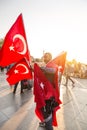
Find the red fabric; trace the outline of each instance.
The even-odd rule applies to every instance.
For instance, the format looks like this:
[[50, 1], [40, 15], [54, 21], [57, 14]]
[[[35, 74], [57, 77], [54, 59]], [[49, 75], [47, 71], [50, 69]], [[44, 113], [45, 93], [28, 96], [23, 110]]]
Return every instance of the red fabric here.
[[60, 92], [58, 84], [58, 70], [57, 68], [55, 75], [54, 81], [55, 85], [55, 96], [56, 94], [55, 98], [56, 96], [56, 101], [60, 104], [61, 103], [59, 99], [60, 97]]
[[40, 108], [36, 108], [38, 107], [36, 105], [35, 112], [35, 113], [40, 120], [41, 121], [43, 122], [44, 120], [44, 118]]
[[[49, 99], [50, 97], [54, 96], [55, 92], [54, 94], [54, 87], [53, 89], [52, 85], [47, 79], [42, 71], [39, 66], [35, 63], [34, 66], [34, 91], [35, 101], [37, 104], [37, 108], [41, 108], [41, 107], [45, 106], [45, 100]], [[43, 85], [42, 87], [40, 86]]]
[[59, 106], [55, 108], [53, 112], [53, 118], [52, 125], [56, 127], [57, 126], [58, 126], [57, 118], [56, 113], [60, 108]]
[[63, 51], [64, 52], [62, 52], [55, 58], [49, 62], [48, 62], [46, 66], [49, 67], [54, 67], [55, 68], [57, 66], [61, 66], [62, 68], [62, 74], [63, 72], [65, 67], [66, 55], [67, 53]]
[[54, 91], [55, 95], [55, 99], [60, 105], [62, 103], [59, 98], [60, 96], [60, 92], [58, 84], [58, 67], [55, 63], [51, 62], [53, 63], [47, 65], [47, 67], [51, 68], [49, 67], [53, 68], [52, 67], [56, 69], [55, 74], [54, 81], [53, 85], [54, 83]]
[[17, 63], [6, 73], [8, 77], [7, 77], [6, 81], [7, 80], [10, 85], [12, 85], [16, 83], [21, 80], [26, 79], [32, 79], [32, 72], [30, 68], [25, 59], [23, 59], [21, 60]]
[[[16, 62], [17, 62], [24, 57], [26, 57], [29, 61], [30, 59], [30, 53], [28, 49], [28, 45], [27, 43], [25, 31], [24, 26], [22, 15], [23, 14], [20, 14], [15, 22], [6, 35], [4, 41], [4, 43], [1, 49], [0, 54], [0, 66], [8, 66], [8, 65], [13, 63]], [[13, 51], [12, 49], [13, 47]]]

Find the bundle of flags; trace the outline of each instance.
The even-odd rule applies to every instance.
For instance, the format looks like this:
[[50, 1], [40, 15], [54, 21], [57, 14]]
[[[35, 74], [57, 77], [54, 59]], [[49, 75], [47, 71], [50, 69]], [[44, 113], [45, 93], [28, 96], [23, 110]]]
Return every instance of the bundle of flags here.
[[[30, 53], [28, 48], [28, 44], [27, 42], [25, 30], [23, 21], [23, 17], [22, 14], [20, 14], [17, 19], [14, 23], [13, 25], [8, 32], [5, 37], [3, 46], [2, 47], [0, 50], [0, 66], [4, 67], [8, 66], [12, 64], [14, 64], [11, 69], [7, 72], [7, 80], [10, 85], [14, 84], [23, 79], [32, 79], [32, 73], [29, 65], [30, 63]], [[20, 77], [19, 75], [20, 73]]]
[[56, 114], [57, 110], [60, 108], [60, 104], [62, 103], [60, 99], [60, 95], [58, 83], [58, 69], [60, 65], [62, 69], [61, 70], [62, 75], [65, 67], [66, 56], [66, 52], [63, 52], [60, 54], [54, 59], [48, 63], [47, 64], [45, 68], [40, 68], [35, 62], [34, 67], [34, 100], [36, 103], [36, 107], [35, 112], [38, 117], [41, 121], [44, 121], [44, 118], [41, 111], [41, 108], [45, 106], [46, 104], [45, 105], [45, 100], [47, 100], [51, 98], [52, 97], [54, 97], [56, 102], [59, 104], [57, 107], [56, 106], [53, 112], [53, 123], [52, 121], [53, 126], [58, 126]]

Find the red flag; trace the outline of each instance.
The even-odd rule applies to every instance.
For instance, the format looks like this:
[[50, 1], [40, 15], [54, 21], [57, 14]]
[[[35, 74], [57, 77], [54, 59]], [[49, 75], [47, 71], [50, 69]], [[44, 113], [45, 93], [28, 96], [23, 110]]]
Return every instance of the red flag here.
[[3, 67], [15, 62], [17, 62], [24, 57], [26, 57], [29, 61], [30, 59], [30, 53], [28, 49], [28, 45], [27, 43], [25, 31], [24, 26], [22, 15], [23, 14], [20, 14], [15, 22], [8, 32], [6, 36], [5, 35], [4, 43], [1, 49], [0, 54], [0, 66], [4, 66]]
[[17, 63], [6, 73], [8, 76], [6, 80], [7, 80], [10, 85], [12, 85], [16, 83], [21, 80], [26, 79], [32, 79], [32, 72], [29, 66], [24, 58]]
[[62, 52], [55, 58], [49, 62], [48, 62], [46, 66], [49, 67], [53, 67], [54, 68], [58, 66], [61, 66], [62, 68], [61, 72], [63, 73], [65, 66], [66, 57], [67, 53], [63, 51], [64, 52]]
[[49, 81], [45, 76], [44, 74], [38, 65], [35, 63], [34, 66], [34, 88], [35, 102], [37, 103], [37, 107], [40, 108], [44, 106], [45, 106], [45, 100], [49, 99], [50, 97], [54, 96], [54, 91], [52, 85]]
[[[57, 94], [59, 93], [56, 93], [56, 89], [54, 88], [52, 84], [47, 78], [44, 73], [36, 63], [34, 65], [34, 92], [35, 100], [33, 100], [37, 103], [36, 104], [35, 112], [38, 118], [42, 121], [44, 120], [44, 118], [41, 111], [41, 108], [45, 106], [46, 104], [45, 105], [45, 100], [47, 100], [51, 98], [51, 97], [55, 97], [55, 99], [58, 103], [59, 105], [61, 102]], [[56, 116], [55, 113], [56, 115], [56, 111], [53, 115], [54, 116], [53, 119], [53, 125], [57, 126]], [[57, 99], [58, 97], [58, 101]]]
[[55, 94], [54, 93], [56, 102], [58, 102], [59, 105], [61, 103], [59, 99], [60, 94], [58, 84], [58, 67], [53, 67], [55, 68], [49, 67], [42, 67], [42, 69], [46, 77], [50, 82], [51, 83]]

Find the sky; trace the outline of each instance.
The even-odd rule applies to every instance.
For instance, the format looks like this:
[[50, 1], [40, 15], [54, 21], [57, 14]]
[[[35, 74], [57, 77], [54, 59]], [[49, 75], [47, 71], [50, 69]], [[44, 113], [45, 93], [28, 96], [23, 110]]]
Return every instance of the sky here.
[[25, 30], [27, 38], [29, 50], [30, 50], [30, 54], [36, 58], [39, 58], [43, 56], [43, 52], [50, 52], [54, 58], [60, 53], [63, 51], [67, 51], [67, 59], [70, 60], [75, 59], [79, 62], [87, 63], [87, 51], [86, 47], [87, 41], [87, 1], [85, 0], [6, 0], [0, 0], [0, 38], [3, 38], [16, 20], [20, 13], [22, 13], [24, 22]]

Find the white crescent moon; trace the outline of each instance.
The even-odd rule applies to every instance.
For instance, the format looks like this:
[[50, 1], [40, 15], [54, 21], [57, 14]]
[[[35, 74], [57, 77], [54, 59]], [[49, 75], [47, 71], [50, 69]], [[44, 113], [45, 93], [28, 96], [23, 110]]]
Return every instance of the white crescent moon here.
[[19, 64], [15, 67], [18, 68], [16, 67], [21, 66], [25, 68], [25, 72], [21, 73], [23, 74], [25, 74], [29, 73], [29, 71], [27, 67], [23, 64]]
[[23, 51], [17, 53], [24, 55], [23, 54], [27, 53], [26, 52], [26, 47], [27, 49], [26, 44], [26, 42], [24, 38], [21, 34], [16, 34], [15, 36], [14, 34], [13, 41], [17, 38], [19, 38], [22, 42], [24, 46], [24, 47]]

